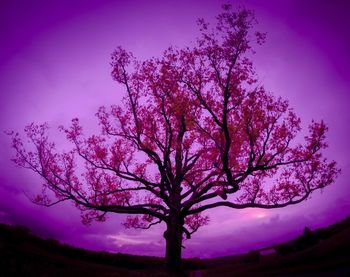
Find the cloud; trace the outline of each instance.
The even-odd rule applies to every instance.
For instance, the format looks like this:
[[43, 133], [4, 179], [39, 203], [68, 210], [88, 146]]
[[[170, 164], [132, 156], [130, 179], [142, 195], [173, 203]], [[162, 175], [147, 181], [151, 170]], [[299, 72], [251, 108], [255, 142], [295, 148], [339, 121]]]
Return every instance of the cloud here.
[[[118, 246], [118, 247], [122, 247], [126, 245], [132, 246], [135, 245], [149, 245], [150, 243], [150, 237], [148, 236], [143, 238], [138, 235], [122, 234], [119, 234], [115, 235], [107, 235], [107, 239]], [[158, 242], [152, 242], [153, 244], [160, 245], [160, 243]]]

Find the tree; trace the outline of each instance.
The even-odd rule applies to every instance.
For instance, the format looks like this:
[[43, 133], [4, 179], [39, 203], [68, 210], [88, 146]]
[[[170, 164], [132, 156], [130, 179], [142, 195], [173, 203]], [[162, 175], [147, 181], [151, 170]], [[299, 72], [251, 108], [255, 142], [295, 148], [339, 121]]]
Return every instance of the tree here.
[[322, 149], [326, 148], [325, 135], [327, 128], [323, 122], [312, 122], [309, 127], [309, 133], [304, 139], [300, 136], [301, 122], [285, 100], [275, 97], [258, 84], [251, 59], [252, 47], [265, 41], [265, 34], [253, 31], [256, 23], [253, 13], [245, 9], [233, 10], [230, 5], [224, 5], [222, 13], [218, 15], [215, 29], [202, 19], [198, 20], [201, 35], [193, 46], [181, 49], [170, 47], [163, 53], [162, 57], [139, 61], [129, 52], [119, 46], [112, 55], [112, 78], [125, 87], [125, 96], [121, 104], [99, 109], [97, 115], [101, 128], [101, 134], [85, 137], [78, 119], [73, 119], [70, 128], [60, 128], [72, 144], [71, 151], [60, 153], [49, 139], [47, 133], [48, 126], [32, 124], [24, 128], [31, 144], [24, 144], [19, 134], [13, 134], [13, 146], [16, 152], [14, 160], [18, 165], [32, 170], [44, 179], [43, 193], [35, 198], [36, 203], [49, 206], [65, 201], [73, 201], [82, 212], [83, 222], [87, 223], [93, 220], [104, 220], [108, 213], [128, 214], [124, 226], [147, 229], [158, 223], [165, 223], [166, 257], [167, 268], [172, 272], [180, 269], [182, 243], [201, 227], [209, 222], [208, 216], [201, 214], [207, 210], [222, 206], [235, 209], [254, 208], [279, 208], [299, 203], [307, 199], [312, 192], [331, 184], [339, 173], [335, 161], [329, 162], [322, 156]]

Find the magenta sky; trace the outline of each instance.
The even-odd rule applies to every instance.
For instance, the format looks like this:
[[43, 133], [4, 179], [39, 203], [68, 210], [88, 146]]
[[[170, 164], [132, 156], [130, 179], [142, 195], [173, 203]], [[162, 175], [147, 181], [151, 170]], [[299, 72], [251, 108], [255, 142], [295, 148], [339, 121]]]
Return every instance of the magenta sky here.
[[[159, 0], [143, 1], [46, 1], [5, 0], [0, 3], [0, 132], [0, 222], [27, 225], [36, 233], [86, 248], [149, 255], [163, 255], [164, 249], [162, 234], [164, 226], [160, 225], [149, 231], [124, 230], [121, 224], [124, 216], [112, 215], [106, 223], [94, 223], [89, 228], [80, 223], [79, 212], [69, 203], [47, 208], [35, 206], [24, 195], [23, 191], [30, 195], [40, 188], [41, 180], [29, 172], [15, 167], [10, 161], [11, 153], [9, 138], [2, 132], [6, 130], [22, 130], [25, 125], [31, 122], [47, 122], [55, 128], [61, 124], [67, 125], [72, 117], [80, 117], [87, 129], [96, 130], [97, 122], [94, 115], [98, 107], [119, 102], [123, 91], [110, 77], [109, 57], [114, 48], [120, 45], [134, 52], [137, 57], [144, 58], [160, 54], [162, 50], [171, 44], [181, 46], [188, 44], [197, 34], [195, 20], [200, 16], [211, 20], [220, 10], [221, 4], [228, 1], [163, 1]], [[267, 43], [256, 51], [255, 63], [261, 82], [271, 91], [290, 100], [291, 105], [307, 124], [312, 119], [324, 119], [329, 127], [327, 156], [337, 161], [343, 172], [336, 182], [321, 193], [315, 193], [310, 201], [297, 206], [271, 211], [253, 209], [238, 211], [223, 208], [210, 211], [211, 224], [199, 230], [191, 240], [185, 242], [184, 256], [211, 257], [235, 253], [289, 239], [300, 233], [305, 226], [313, 228], [327, 225], [350, 215], [350, 153], [349, 149], [350, 133], [350, 69], [350, 31], [349, 4], [345, 1], [290, 0], [280, 1], [241, 0], [232, 3], [241, 3], [254, 10], [259, 21], [259, 29], [268, 32]]]

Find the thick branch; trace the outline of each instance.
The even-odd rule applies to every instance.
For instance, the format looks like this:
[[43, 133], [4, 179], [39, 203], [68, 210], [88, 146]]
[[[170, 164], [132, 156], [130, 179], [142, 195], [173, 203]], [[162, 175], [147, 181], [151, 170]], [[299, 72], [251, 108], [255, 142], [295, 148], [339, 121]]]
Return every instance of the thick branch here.
[[310, 195], [311, 191], [307, 191], [304, 196], [296, 200], [292, 200], [284, 203], [274, 204], [270, 204], [250, 203], [240, 204], [224, 201], [217, 202], [209, 204], [190, 210], [185, 214], [188, 215], [199, 213], [204, 211], [210, 209], [218, 207], [227, 207], [236, 209], [255, 208], [272, 209], [285, 207], [291, 205], [297, 204], [307, 199], [308, 196]]

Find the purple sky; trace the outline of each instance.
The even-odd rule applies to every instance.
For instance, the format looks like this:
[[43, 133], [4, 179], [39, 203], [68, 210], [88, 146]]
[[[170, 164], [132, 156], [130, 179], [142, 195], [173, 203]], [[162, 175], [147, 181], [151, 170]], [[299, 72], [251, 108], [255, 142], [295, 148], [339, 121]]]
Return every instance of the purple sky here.
[[[97, 121], [94, 116], [98, 106], [119, 103], [123, 90], [110, 77], [110, 54], [116, 46], [120, 45], [132, 51], [141, 59], [159, 55], [169, 45], [185, 46], [197, 36], [195, 21], [199, 16], [211, 20], [220, 10], [221, 4], [228, 1], [86, 1], [15, 1], [5, 0], [0, 3], [0, 128], [0, 222], [26, 225], [38, 234], [86, 248], [147, 255], [163, 255], [164, 245], [162, 234], [164, 226], [159, 225], [149, 231], [125, 230], [121, 224], [125, 216], [111, 215], [106, 223], [94, 223], [89, 228], [81, 224], [79, 212], [69, 203], [62, 204], [49, 208], [40, 207], [31, 203], [23, 193], [31, 194], [40, 188], [41, 180], [27, 171], [16, 167], [10, 162], [11, 152], [9, 139], [2, 131], [21, 130], [30, 122], [48, 122], [54, 128], [61, 124], [68, 125], [72, 117], [80, 117], [86, 129], [97, 130]], [[312, 119], [323, 119], [329, 125], [327, 158], [337, 160], [342, 173], [335, 183], [322, 192], [315, 193], [310, 200], [297, 206], [269, 211], [254, 209], [239, 211], [223, 208], [210, 211], [211, 222], [196, 233], [191, 240], [185, 242], [184, 256], [212, 257], [236, 253], [286, 240], [300, 234], [305, 226], [315, 228], [328, 225], [350, 214], [350, 157], [349, 153], [350, 119], [349, 107], [350, 101], [350, 29], [349, 6], [348, 1], [287, 0], [279, 1], [241, 0], [232, 3], [241, 3], [255, 11], [259, 24], [258, 29], [268, 32], [267, 43], [258, 49], [254, 62], [261, 81], [267, 89], [288, 99], [306, 125]]]

